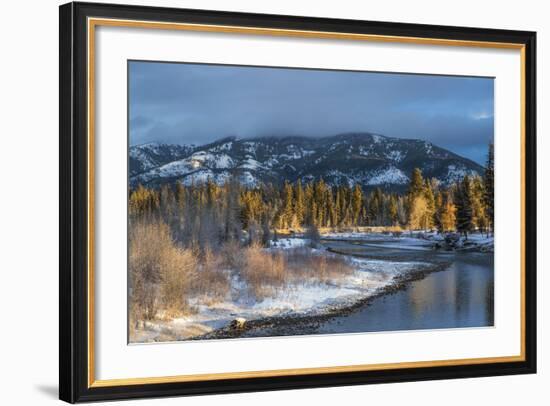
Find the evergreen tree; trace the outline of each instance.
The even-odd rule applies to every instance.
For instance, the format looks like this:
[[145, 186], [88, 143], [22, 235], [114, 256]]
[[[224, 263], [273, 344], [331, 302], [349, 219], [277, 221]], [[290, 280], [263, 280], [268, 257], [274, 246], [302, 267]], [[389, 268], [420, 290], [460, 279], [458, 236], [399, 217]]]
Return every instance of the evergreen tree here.
[[330, 187], [327, 191], [327, 195], [326, 199], [327, 203], [327, 226], [330, 227], [336, 227], [338, 224], [338, 217], [335, 204], [333, 197], [332, 189]]
[[494, 147], [493, 143], [490, 143], [488, 149], [488, 155], [486, 164], [485, 168], [484, 179], [484, 202], [486, 214], [488, 225], [492, 230], [494, 235]]
[[467, 240], [468, 234], [474, 227], [473, 220], [473, 213], [471, 205], [472, 199], [471, 181], [469, 176], [467, 174], [460, 183], [456, 186], [454, 199], [456, 207], [456, 229], [466, 237]]
[[285, 180], [284, 189], [284, 198], [282, 217], [283, 215], [282, 225], [283, 223], [283, 228], [290, 228], [295, 226], [296, 220], [294, 216], [294, 207], [293, 192], [293, 188], [289, 182]]
[[424, 191], [424, 182], [420, 168], [414, 168], [409, 185], [408, 195], [412, 198], [422, 195]]
[[426, 189], [425, 182], [422, 176], [422, 171], [418, 168], [414, 168], [409, 185], [407, 196], [408, 225], [410, 229], [415, 229], [424, 228], [426, 221], [426, 213], [428, 210], [428, 203], [426, 199]]
[[359, 225], [361, 218], [361, 211], [363, 204], [363, 194], [361, 188], [358, 184], [355, 184], [353, 191], [352, 198], [353, 221], [353, 225], [355, 226]]
[[389, 202], [388, 212], [390, 221], [392, 226], [393, 226], [397, 225], [398, 221], [398, 202], [397, 198], [393, 193], [390, 197]]
[[260, 196], [256, 191], [250, 190], [244, 190], [241, 195], [241, 199], [240, 203], [241, 207], [241, 220], [245, 229], [249, 229], [249, 226], [259, 222], [262, 214], [262, 202]]
[[298, 179], [295, 186], [295, 190], [294, 194], [295, 196], [295, 205], [294, 210], [296, 218], [297, 225], [303, 225], [305, 216], [305, 200], [304, 193], [300, 179]]
[[435, 200], [434, 196], [431, 182], [426, 178], [424, 185], [424, 190], [423, 194], [426, 200], [425, 226], [425, 230], [426, 229], [432, 228], [434, 224], [435, 210]]
[[311, 183], [308, 183], [305, 188], [304, 196], [305, 206], [305, 213], [304, 217], [305, 219], [304, 224], [309, 225], [314, 224], [316, 217], [316, 208], [313, 204], [313, 187]]
[[151, 190], [144, 187], [140, 184], [131, 194], [129, 200], [129, 206], [130, 218], [137, 217], [148, 218], [154, 216], [158, 211], [160, 204], [158, 194]]
[[409, 221], [409, 228], [412, 230], [422, 229], [426, 229], [430, 220], [428, 213], [428, 204], [426, 199], [422, 194], [412, 199], [410, 210]]
[[342, 214], [342, 210], [340, 205], [341, 203], [340, 192], [341, 190], [339, 186], [337, 189], [336, 187], [336, 193], [334, 207], [334, 215], [332, 220], [333, 222], [333, 226], [336, 227], [341, 225]]
[[444, 209], [443, 194], [441, 191], [437, 191], [434, 198], [435, 207], [434, 220], [434, 224], [437, 229], [439, 233], [443, 232], [442, 217]]
[[442, 202], [440, 218], [440, 230], [444, 232], [453, 231], [456, 225], [456, 208], [451, 198], [451, 194], [447, 191], [441, 194], [442, 198]]
[[307, 225], [314, 226], [318, 226], [318, 218], [319, 220], [317, 213], [317, 204], [314, 198], [313, 200], [312, 198], [311, 203], [310, 213], [311, 211], [310, 223]]
[[473, 219], [473, 223], [476, 228], [482, 233], [488, 229], [489, 223], [486, 212], [486, 208], [484, 200], [485, 193], [483, 180], [479, 176], [475, 176], [472, 180], [471, 187], [471, 202]]
[[337, 200], [338, 198], [339, 215], [338, 213], [339, 220], [339, 224], [344, 226], [348, 226], [347, 219], [347, 207], [346, 190], [344, 186], [340, 186], [338, 189], [338, 195]]
[[370, 225], [378, 225], [380, 220], [379, 216], [381, 211], [381, 202], [379, 196], [378, 189], [370, 194], [368, 205], [369, 221]]
[[315, 202], [315, 210], [316, 220], [314, 225], [321, 227], [325, 224], [326, 213], [325, 212], [326, 206], [325, 202], [326, 188], [326, 183], [321, 179], [315, 183], [314, 188], [314, 194], [313, 198]]

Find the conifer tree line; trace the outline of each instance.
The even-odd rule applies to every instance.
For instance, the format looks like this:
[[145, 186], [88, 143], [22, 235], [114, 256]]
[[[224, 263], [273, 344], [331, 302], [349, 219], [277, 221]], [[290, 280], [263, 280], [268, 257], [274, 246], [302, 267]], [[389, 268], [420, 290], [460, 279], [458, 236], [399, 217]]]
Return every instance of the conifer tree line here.
[[282, 186], [270, 184], [249, 188], [243, 186], [234, 178], [222, 185], [209, 181], [203, 184], [184, 186], [180, 184], [163, 186], [159, 189], [150, 189], [140, 186], [131, 192], [129, 200], [130, 221], [141, 219], [161, 220], [170, 226], [175, 239], [187, 246], [205, 247], [231, 240], [241, 241], [245, 231], [251, 242], [266, 243], [274, 230], [302, 229], [308, 227], [337, 229], [364, 226], [398, 226], [413, 230], [436, 229], [441, 232], [457, 231], [467, 237], [470, 232], [477, 230], [488, 234], [494, 230], [494, 167], [493, 146], [491, 143], [483, 176], [467, 176], [447, 187], [443, 187], [434, 179], [424, 178], [420, 169], [414, 169], [407, 192], [403, 194], [389, 193], [377, 188], [367, 193], [360, 184], [332, 186], [321, 180], [304, 184], [299, 180], [293, 184], [287, 181]]

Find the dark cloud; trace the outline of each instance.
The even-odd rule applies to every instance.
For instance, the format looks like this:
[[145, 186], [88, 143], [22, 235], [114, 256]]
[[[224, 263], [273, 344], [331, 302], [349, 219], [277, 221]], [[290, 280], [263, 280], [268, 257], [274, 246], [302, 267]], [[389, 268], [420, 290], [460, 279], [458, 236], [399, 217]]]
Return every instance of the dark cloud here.
[[225, 66], [218, 65], [130, 62], [130, 141], [132, 145], [153, 141], [202, 144], [229, 135], [244, 137], [291, 134], [309, 136], [326, 136], [342, 132], [361, 131], [374, 132], [395, 137], [425, 139], [481, 163], [485, 160], [486, 145], [493, 138], [493, 78], [482, 78], [292, 69]]

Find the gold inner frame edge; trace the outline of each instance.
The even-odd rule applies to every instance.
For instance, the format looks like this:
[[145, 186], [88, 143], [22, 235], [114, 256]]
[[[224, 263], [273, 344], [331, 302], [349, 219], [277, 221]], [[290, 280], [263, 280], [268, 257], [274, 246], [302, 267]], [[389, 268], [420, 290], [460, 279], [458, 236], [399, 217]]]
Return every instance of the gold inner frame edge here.
[[[515, 43], [461, 40], [348, 33], [235, 26], [161, 22], [99, 18], [87, 18], [87, 36], [88, 126], [88, 268], [87, 272], [88, 300], [88, 387], [92, 388], [135, 385], [252, 378], [257, 378], [367, 371], [387, 370], [403, 368], [418, 368], [513, 362], [521, 362], [526, 360], [525, 335], [525, 165], [525, 138], [526, 134], [525, 117], [526, 102], [525, 91], [525, 45]], [[411, 44], [489, 48], [520, 50], [520, 84], [521, 88], [520, 115], [521, 211], [520, 250], [521, 254], [520, 281], [520, 335], [521, 347], [519, 355], [509, 356], [391, 363], [339, 366], [217, 373], [99, 380], [95, 380], [95, 344], [94, 331], [95, 321], [94, 310], [95, 290], [94, 267], [94, 225], [95, 154], [95, 31], [96, 26], [121, 27], [227, 33], [308, 38], [349, 40]]]

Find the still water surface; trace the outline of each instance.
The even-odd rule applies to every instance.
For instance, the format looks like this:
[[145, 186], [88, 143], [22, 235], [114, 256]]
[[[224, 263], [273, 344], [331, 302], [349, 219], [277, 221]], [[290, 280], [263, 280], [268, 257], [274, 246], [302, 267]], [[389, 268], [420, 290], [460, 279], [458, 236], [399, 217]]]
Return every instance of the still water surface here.
[[446, 328], [492, 326], [494, 322], [494, 304], [493, 295], [494, 287], [493, 254], [472, 252], [468, 253], [438, 252], [421, 248], [405, 251], [387, 244], [354, 244], [339, 242], [326, 242], [327, 246], [340, 249], [350, 248], [356, 253], [367, 256], [383, 257], [390, 260], [439, 261], [451, 262], [450, 266], [443, 271], [431, 273], [421, 280], [409, 282], [403, 290], [374, 299], [371, 304], [365, 306], [350, 314], [336, 317], [319, 325], [317, 333], [339, 333]]

